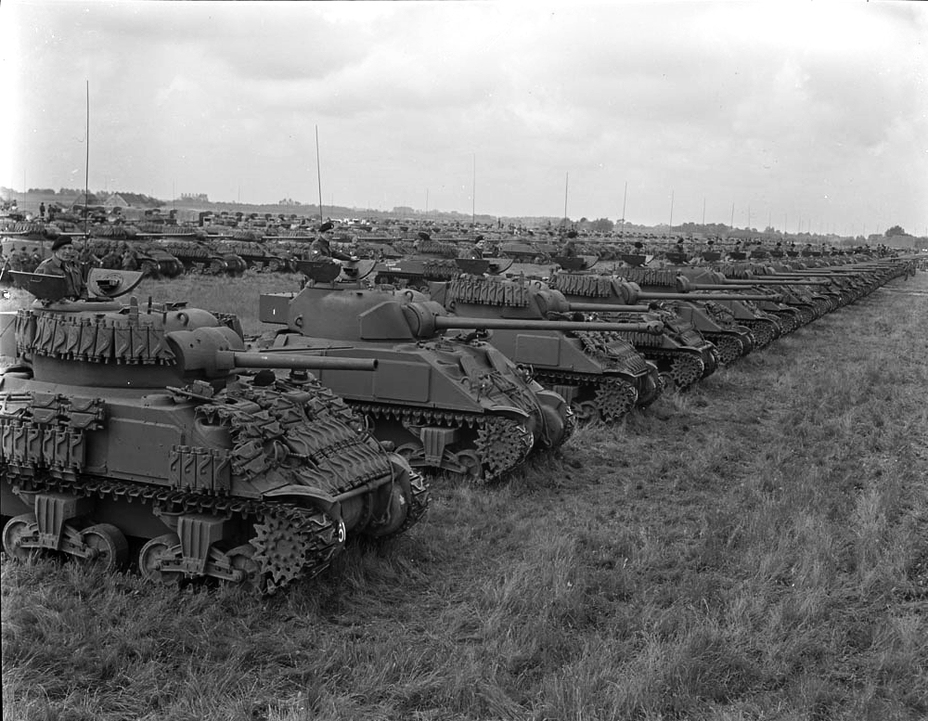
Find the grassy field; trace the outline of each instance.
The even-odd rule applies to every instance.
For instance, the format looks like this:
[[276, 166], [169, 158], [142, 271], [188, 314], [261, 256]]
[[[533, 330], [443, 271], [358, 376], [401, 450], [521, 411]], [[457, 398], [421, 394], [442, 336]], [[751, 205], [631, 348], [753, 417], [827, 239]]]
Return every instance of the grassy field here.
[[[409, 534], [382, 547], [351, 546], [324, 576], [271, 598], [254, 598], [236, 589], [188, 589], [177, 594], [144, 585], [132, 575], [103, 576], [72, 563], [2, 563], [3, 718], [12, 720], [221, 719], [283, 721], [302, 719], [727, 719], [926, 719], [928, 710], [928, 272], [886, 287], [711, 376], [686, 395], [671, 395], [615, 426], [583, 427], [558, 455], [539, 458], [502, 484], [486, 489], [436, 483], [427, 518]], [[258, 292], [297, 288], [296, 277], [248, 276], [240, 280], [201, 278], [149, 283], [139, 294], [242, 313], [247, 332], [259, 332], [254, 310]]]

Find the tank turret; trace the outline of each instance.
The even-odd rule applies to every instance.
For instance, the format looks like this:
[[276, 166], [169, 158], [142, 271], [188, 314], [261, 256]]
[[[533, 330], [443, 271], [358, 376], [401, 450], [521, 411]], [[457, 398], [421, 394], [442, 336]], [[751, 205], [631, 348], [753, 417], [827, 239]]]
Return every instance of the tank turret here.
[[[340, 371], [319, 370], [319, 379], [369, 418], [375, 437], [394, 443], [413, 465], [481, 481], [495, 479], [521, 463], [533, 448], [557, 446], [569, 437], [574, 421], [569, 406], [560, 395], [543, 389], [529, 374], [480, 337], [479, 331], [501, 323], [492, 319], [464, 319], [449, 315], [442, 306], [418, 291], [334, 283], [328, 286], [307, 286], [299, 293], [261, 295], [260, 320], [287, 327], [263, 337], [259, 346], [335, 357], [376, 359], [379, 367], [360, 382]], [[471, 333], [443, 334], [448, 329], [468, 329]]]
[[[636, 406], [647, 407], [660, 396], [663, 384], [656, 366], [644, 359], [620, 333], [658, 334], [663, 332], [663, 324], [656, 320], [610, 324], [583, 314], [584, 307], [630, 313], [648, 313], [648, 306], [618, 304], [609, 306], [568, 302], [563, 295], [540, 281], [522, 281], [467, 277], [445, 283], [431, 283], [430, 296], [452, 312], [471, 319], [460, 322], [467, 326], [479, 318], [484, 328], [491, 327], [489, 321], [501, 321], [492, 326], [491, 343], [515, 362], [531, 367], [534, 377], [546, 387], [563, 396], [571, 405], [580, 420], [615, 421]], [[572, 321], [568, 330], [560, 327], [565, 317]]]
[[128, 562], [130, 541], [141, 539], [136, 562], [143, 577], [162, 582], [208, 577], [269, 591], [324, 570], [350, 534], [386, 537], [402, 533], [420, 518], [427, 505], [427, 486], [401, 455], [389, 452], [365, 430], [363, 420], [306, 370], [323, 368], [357, 376], [373, 373], [376, 362], [246, 352], [235, 317], [176, 304], [120, 304], [110, 299], [36, 303], [15, 313], [15, 363], [0, 376], [0, 510], [11, 518], [3, 528], [3, 548], [11, 557], [24, 558], [43, 552], [62, 553], [115, 570]]

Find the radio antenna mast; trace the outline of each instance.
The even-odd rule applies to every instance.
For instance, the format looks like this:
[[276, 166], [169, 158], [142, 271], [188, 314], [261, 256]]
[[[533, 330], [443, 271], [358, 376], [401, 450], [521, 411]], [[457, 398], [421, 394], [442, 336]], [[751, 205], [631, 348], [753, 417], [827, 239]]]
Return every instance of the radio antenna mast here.
[[85, 139], [86, 145], [85, 152], [85, 190], [83, 216], [84, 233], [87, 234], [87, 224], [89, 184], [89, 125], [90, 119], [89, 96], [89, 80], [86, 80], [86, 122]]
[[320, 222], [323, 218], [322, 191], [321, 186], [321, 174], [319, 152], [319, 146], [318, 125], [315, 125], [315, 132], [316, 153], [317, 159], [317, 181], [319, 197], [319, 204]]

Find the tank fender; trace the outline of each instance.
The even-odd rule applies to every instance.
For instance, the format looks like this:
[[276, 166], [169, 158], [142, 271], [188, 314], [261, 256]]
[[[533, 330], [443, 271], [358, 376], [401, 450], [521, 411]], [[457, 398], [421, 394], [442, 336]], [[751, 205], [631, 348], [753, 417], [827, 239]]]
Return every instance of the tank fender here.
[[570, 419], [573, 413], [569, 405], [561, 395], [552, 391], [542, 390], [537, 393], [544, 422], [544, 430], [543, 441], [549, 447], [556, 447], [562, 445], [574, 433], [574, 422]]
[[529, 418], [531, 414], [520, 408], [508, 406], [497, 405], [492, 407], [490, 410], [494, 413], [517, 421], [522, 421]]
[[267, 491], [262, 494], [263, 499], [272, 498], [276, 499], [291, 498], [308, 501], [314, 506], [339, 520], [341, 516], [338, 500], [333, 496], [320, 490], [300, 485], [290, 484]]

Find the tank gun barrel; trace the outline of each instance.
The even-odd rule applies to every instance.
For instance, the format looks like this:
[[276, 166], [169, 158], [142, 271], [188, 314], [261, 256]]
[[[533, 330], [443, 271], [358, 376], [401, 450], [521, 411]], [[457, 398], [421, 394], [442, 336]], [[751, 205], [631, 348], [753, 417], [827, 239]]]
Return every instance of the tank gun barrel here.
[[217, 363], [218, 367], [239, 368], [259, 368], [305, 370], [345, 370], [372, 371], [377, 368], [377, 359], [347, 358], [333, 357], [303, 353], [255, 352], [217, 351]]
[[785, 278], [767, 280], [767, 275], [757, 279], [727, 279], [725, 283], [717, 284], [705, 284], [699, 283], [677, 284], [683, 290], [723, 290], [736, 291], [742, 288], [748, 288], [755, 286], [811, 285], [816, 286], [829, 285], [829, 281], [808, 281], [798, 277], [794, 280]]
[[599, 332], [613, 331], [618, 332], [640, 332], [658, 335], [662, 333], [664, 328], [660, 321], [649, 321], [638, 323], [604, 322], [596, 321], [567, 321], [535, 319], [471, 318], [452, 316], [435, 316], [434, 320], [435, 328], [441, 330], [447, 329], [530, 330], [592, 331]]
[[[781, 295], [773, 294], [763, 294], [739, 293], [735, 292], [725, 293], [714, 292], [710, 293], [701, 293], [691, 292], [675, 293], [647, 292], [643, 291], [638, 294], [639, 300], [671, 300], [694, 301], [777, 301], [781, 299]], [[735, 290], [721, 285], [718, 289]], [[695, 290], [704, 290], [700, 287]]]
[[599, 304], [595, 303], [572, 302], [572, 300], [569, 304], [569, 311], [588, 312], [647, 312], [651, 309], [646, 305]]
[[303, 353], [247, 352], [241, 339], [232, 329], [225, 327], [204, 327], [189, 331], [175, 331], [165, 334], [171, 349], [185, 372], [201, 372], [209, 378], [223, 377], [236, 368], [259, 368], [303, 370], [335, 369], [373, 371], [376, 367], [376, 361], [369, 359], [337, 358]]
[[761, 278], [767, 278], [775, 280], [809, 277], [814, 278], [829, 278], [858, 277], [861, 273], [866, 272], [861, 270], [834, 272], [827, 272], [820, 269], [816, 269], [811, 271], [781, 271], [774, 273], [761, 276]]

